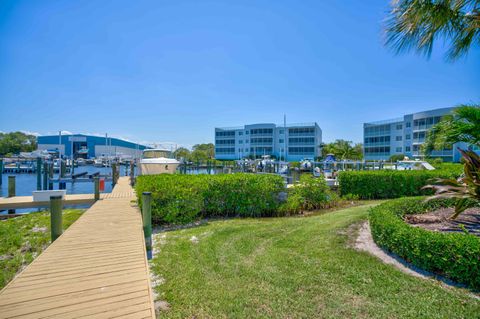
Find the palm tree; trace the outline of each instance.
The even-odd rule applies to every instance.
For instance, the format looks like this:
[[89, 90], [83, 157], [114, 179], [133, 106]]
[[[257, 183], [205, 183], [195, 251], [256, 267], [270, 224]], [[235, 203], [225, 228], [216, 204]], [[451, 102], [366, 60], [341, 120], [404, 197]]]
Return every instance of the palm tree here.
[[426, 142], [422, 147], [427, 155], [433, 150], [440, 150], [449, 147], [458, 142], [464, 142], [473, 145], [480, 146], [480, 105], [475, 105], [460, 105], [450, 114], [443, 117], [441, 121], [431, 128], [427, 135]]
[[408, 51], [413, 49], [418, 53], [430, 56], [433, 46], [435, 40], [440, 38], [450, 43], [450, 48], [447, 55], [450, 60], [454, 60], [466, 54], [471, 46], [475, 44], [480, 44], [480, 0], [392, 0], [391, 7], [392, 8], [386, 21], [386, 44], [397, 52]]

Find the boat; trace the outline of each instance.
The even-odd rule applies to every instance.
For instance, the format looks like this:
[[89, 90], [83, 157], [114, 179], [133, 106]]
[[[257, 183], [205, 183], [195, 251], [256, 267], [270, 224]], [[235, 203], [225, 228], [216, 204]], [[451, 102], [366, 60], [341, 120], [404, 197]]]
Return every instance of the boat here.
[[97, 158], [93, 161], [95, 162], [93, 163], [95, 167], [103, 167], [104, 165], [104, 163], [102, 159], [101, 158]]
[[311, 170], [313, 166], [314, 162], [314, 160], [310, 158], [305, 158], [300, 161], [300, 169], [303, 170]]
[[173, 158], [171, 151], [163, 149], [147, 149], [143, 151], [142, 158], [140, 161], [140, 175], [149, 175], [160, 174], [164, 173], [171, 174], [175, 173], [176, 169], [180, 164], [180, 162]]

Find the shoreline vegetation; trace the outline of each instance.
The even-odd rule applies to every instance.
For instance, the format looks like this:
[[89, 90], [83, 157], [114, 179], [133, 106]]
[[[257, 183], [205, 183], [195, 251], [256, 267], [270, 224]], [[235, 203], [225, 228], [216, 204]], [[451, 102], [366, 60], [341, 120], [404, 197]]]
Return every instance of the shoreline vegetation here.
[[[7, 285], [16, 275], [36, 258], [50, 243], [50, 216], [49, 211], [42, 211], [25, 214], [21, 216], [0, 221], [0, 257], [0, 268], [2, 271], [0, 274], [0, 289]], [[64, 231], [78, 219], [85, 210], [79, 209], [63, 209], [63, 229]]]

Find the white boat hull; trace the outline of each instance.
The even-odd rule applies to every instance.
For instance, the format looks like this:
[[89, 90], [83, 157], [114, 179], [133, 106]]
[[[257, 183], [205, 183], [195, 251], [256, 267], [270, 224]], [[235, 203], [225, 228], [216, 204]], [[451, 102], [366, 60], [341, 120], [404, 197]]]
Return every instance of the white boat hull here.
[[140, 174], [142, 175], [146, 175], [165, 174], [163, 173], [171, 174], [175, 173], [176, 170], [179, 165], [178, 163], [142, 163], [141, 161], [140, 166]]

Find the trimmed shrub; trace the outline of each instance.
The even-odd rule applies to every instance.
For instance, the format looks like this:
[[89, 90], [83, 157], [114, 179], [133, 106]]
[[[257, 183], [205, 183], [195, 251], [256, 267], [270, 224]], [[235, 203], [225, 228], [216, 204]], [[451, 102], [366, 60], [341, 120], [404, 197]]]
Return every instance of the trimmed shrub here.
[[302, 174], [299, 183], [288, 189], [288, 195], [287, 200], [281, 207], [282, 212], [286, 214], [295, 214], [305, 210], [312, 210], [330, 207], [338, 202], [338, 195], [330, 190], [323, 176], [315, 177], [309, 174]]
[[443, 207], [454, 206], [455, 199], [431, 200], [427, 202], [422, 198], [405, 198], [389, 201], [371, 209], [369, 218], [373, 239], [379, 245], [421, 268], [444, 276], [475, 289], [480, 289], [480, 238], [466, 233], [444, 233], [431, 231], [409, 225], [402, 218], [407, 214], [420, 214]]
[[155, 223], [186, 223], [201, 217], [220, 216], [237, 216], [248, 217], [271, 216], [276, 215], [280, 204], [280, 193], [285, 191], [283, 178], [275, 175], [243, 174], [210, 175], [191, 175], [169, 174], [139, 176], [135, 187], [137, 195], [147, 191], [152, 193], [152, 218]]
[[393, 170], [365, 171], [341, 171], [338, 178], [339, 182], [340, 195], [343, 196], [350, 194], [357, 195], [362, 199], [376, 199], [395, 198], [407, 196], [415, 196], [432, 194], [432, 190], [422, 190], [421, 188], [428, 184], [428, 180], [435, 178], [457, 178], [462, 172], [455, 166], [450, 169], [434, 170], [430, 171], [422, 170], [399, 171]]

